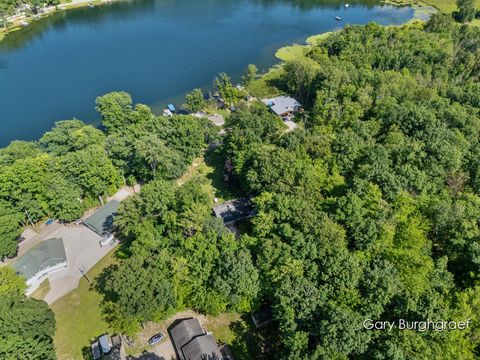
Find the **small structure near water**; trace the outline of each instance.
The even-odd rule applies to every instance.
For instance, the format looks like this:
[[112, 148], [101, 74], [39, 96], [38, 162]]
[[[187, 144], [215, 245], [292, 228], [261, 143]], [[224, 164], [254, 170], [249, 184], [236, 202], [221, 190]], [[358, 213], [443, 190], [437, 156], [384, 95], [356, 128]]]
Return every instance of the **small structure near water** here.
[[264, 99], [263, 102], [273, 112], [277, 115], [283, 118], [292, 116], [301, 110], [302, 106], [296, 99], [286, 96], [279, 96], [274, 98]]

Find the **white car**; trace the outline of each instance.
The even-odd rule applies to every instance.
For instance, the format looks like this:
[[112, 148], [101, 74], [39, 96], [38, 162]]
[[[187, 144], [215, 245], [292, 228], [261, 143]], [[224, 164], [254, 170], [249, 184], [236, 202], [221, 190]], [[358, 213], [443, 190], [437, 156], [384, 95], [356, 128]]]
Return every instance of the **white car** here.
[[102, 247], [106, 246], [111, 245], [115, 242], [115, 238], [114, 238], [113, 234], [110, 234], [101, 239], [99, 243], [101, 247]]

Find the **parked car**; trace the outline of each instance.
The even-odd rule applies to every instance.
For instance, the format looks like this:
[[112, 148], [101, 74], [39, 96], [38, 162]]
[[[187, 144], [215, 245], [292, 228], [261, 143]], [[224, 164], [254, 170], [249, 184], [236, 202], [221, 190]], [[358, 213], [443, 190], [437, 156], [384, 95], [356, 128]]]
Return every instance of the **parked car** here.
[[101, 358], [101, 354], [99, 345], [98, 340], [91, 345], [92, 356], [93, 360], [99, 360]]
[[100, 336], [98, 340], [103, 354], [108, 354], [111, 350], [113, 346], [111, 339], [111, 337], [107, 334], [103, 334], [105, 335]]
[[158, 333], [151, 337], [148, 341], [149, 345], [153, 346], [154, 345], [158, 343], [162, 340], [164, 339], [164, 335], [162, 333]]
[[113, 235], [114, 234], [110, 234], [101, 239], [99, 243], [101, 247], [107, 246], [113, 244], [115, 240], [115, 239]]

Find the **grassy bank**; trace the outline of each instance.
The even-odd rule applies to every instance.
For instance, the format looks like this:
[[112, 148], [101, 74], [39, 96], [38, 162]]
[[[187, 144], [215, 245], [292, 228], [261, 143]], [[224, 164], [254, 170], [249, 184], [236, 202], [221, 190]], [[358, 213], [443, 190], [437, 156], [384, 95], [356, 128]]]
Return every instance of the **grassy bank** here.
[[[441, 12], [446, 13], [451, 13], [456, 10], [456, 0], [420, 0], [422, 1], [416, 0], [385, 0], [384, 3], [386, 4], [403, 6], [406, 5], [415, 5], [426, 6], [424, 5], [433, 6]], [[476, 7], [480, 9], [480, 0], [476, 0]]]

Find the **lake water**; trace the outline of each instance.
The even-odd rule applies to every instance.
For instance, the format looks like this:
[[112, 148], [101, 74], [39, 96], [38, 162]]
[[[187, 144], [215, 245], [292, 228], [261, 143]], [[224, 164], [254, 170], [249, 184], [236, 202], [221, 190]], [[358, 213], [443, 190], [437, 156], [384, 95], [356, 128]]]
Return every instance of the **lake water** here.
[[[266, 70], [277, 61], [273, 56], [277, 48], [294, 43], [303, 43], [307, 36], [335, 29], [346, 24], [363, 24], [373, 21], [383, 24], [401, 24], [413, 16], [413, 9], [378, 5], [377, 1], [359, 0], [350, 2], [350, 7], [344, 8], [344, 1], [328, 0], [127, 0], [101, 6], [65, 11], [35, 22], [19, 31], [9, 34], [0, 44], [0, 146], [4, 146], [14, 139], [25, 140], [37, 139], [58, 120], [77, 118], [89, 123], [98, 124], [100, 118], [94, 109], [94, 100], [98, 96], [111, 91], [124, 90], [132, 94], [134, 101], [150, 105], [157, 113], [170, 101], [180, 106], [186, 93], [197, 86], [206, 90], [211, 89], [215, 75], [225, 70], [237, 82], [248, 63], [254, 63], [261, 69]], [[343, 21], [337, 22], [334, 16], [341, 16]]]

